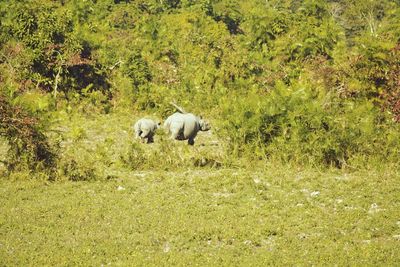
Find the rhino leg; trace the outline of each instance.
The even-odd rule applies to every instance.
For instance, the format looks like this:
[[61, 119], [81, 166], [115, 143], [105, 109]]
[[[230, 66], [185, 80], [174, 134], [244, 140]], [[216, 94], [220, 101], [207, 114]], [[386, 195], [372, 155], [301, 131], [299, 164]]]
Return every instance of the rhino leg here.
[[148, 129], [143, 129], [141, 132], [140, 137], [142, 140], [142, 142], [145, 142], [145, 139], [148, 138], [149, 134], [150, 134], [150, 130]]
[[170, 123], [169, 131], [171, 135], [171, 139], [178, 140], [183, 140], [183, 132], [184, 126], [182, 122], [174, 122]]
[[170, 134], [171, 139], [178, 140], [179, 138], [179, 129], [170, 129], [170, 132], [171, 136]]
[[141, 139], [141, 137], [142, 131], [138, 130], [139, 131], [135, 131], [135, 136], [137, 139]]
[[154, 142], [154, 138], [153, 134], [149, 134], [147, 137], [147, 143], [153, 143]]
[[188, 140], [188, 144], [192, 146], [194, 145], [194, 139], [193, 138], [189, 138]]

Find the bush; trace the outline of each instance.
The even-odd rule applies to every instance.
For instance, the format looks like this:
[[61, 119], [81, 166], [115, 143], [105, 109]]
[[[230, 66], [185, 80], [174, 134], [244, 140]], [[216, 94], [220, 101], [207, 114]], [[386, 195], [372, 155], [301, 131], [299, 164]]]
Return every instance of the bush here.
[[7, 167], [9, 171], [28, 169], [32, 171], [45, 171], [51, 173], [53, 173], [56, 167], [57, 157], [54, 147], [51, 146], [47, 138], [43, 133], [43, 129], [38, 120], [28, 114], [19, 107], [12, 106], [5, 98], [0, 96], [0, 135], [6, 138], [10, 147], [8, 155]]
[[81, 164], [76, 161], [73, 159], [63, 164], [62, 169], [61, 167], [63, 176], [68, 178], [68, 180], [73, 181], [92, 181], [96, 180], [98, 176], [95, 169], [92, 167], [86, 166], [85, 164]]
[[[341, 99], [334, 95], [323, 93], [306, 86], [296, 85], [287, 87], [280, 82], [274, 90], [260, 99], [257, 95], [250, 95], [232, 102], [226, 102], [221, 115], [224, 119], [221, 134], [229, 137], [231, 146], [230, 150], [239, 156], [250, 151], [255, 157], [268, 158], [278, 158], [285, 161], [294, 161], [300, 163], [306, 163], [332, 165], [339, 168], [349, 164], [354, 159], [361, 157], [397, 160], [395, 155], [400, 151], [400, 147], [394, 140], [400, 137], [397, 133], [399, 126], [393, 123], [373, 105], [365, 100], [354, 101]], [[379, 150], [379, 155], [375, 152]]]

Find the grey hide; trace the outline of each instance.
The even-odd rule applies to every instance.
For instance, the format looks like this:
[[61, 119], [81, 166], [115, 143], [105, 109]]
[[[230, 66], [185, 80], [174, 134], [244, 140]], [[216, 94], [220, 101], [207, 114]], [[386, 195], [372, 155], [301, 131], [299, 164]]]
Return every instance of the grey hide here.
[[142, 118], [137, 121], [134, 126], [135, 136], [136, 138], [141, 139], [142, 142], [147, 141], [147, 143], [151, 143], [155, 141], [153, 139], [155, 132], [159, 127], [160, 123], [158, 123], [150, 119]]
[[177, 140], [188, 140], [189, 145], [194, 145], [194, 139], [197, 135], [198, 131], [207, 131], [211, 128], [208, 122], [205, 121], [199, 117], [191, 113], [184, 113], [186, 114], [178, 113], [174, 113], [165, 120], [164, 127], [171, 135], [171, 138]]

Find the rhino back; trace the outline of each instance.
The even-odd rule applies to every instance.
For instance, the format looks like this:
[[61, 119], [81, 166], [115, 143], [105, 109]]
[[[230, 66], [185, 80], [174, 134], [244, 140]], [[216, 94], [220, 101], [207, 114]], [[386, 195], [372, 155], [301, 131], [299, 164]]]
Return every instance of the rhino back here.
[[196, 136], [199, 129], [198, 119], [197, 118], [194, 114], [190, 113], [183, 114], [181, 113], [175, 113], [170, 116], [169, 116], [165, 122], [164, 126], [165, 126], [167, 130], [171, 131], [180, 132], [183, 134], [182, 139], [194, 138]]
[[180, 120], [180, 116], [178, 116], [182, 114], [179, 113], [175, 113], [171, 115], [165, 120], [164, 124], [164, 128], [167, 128], [165, 129], [170, 130], [171, 125], [172, 123]]
[[156, 129], [157, 124], [152, 120], [150, 119], [143, 118], [136, 122], [135, 127], [134, 125], [135, 130], [146, 130], [155, 131]]

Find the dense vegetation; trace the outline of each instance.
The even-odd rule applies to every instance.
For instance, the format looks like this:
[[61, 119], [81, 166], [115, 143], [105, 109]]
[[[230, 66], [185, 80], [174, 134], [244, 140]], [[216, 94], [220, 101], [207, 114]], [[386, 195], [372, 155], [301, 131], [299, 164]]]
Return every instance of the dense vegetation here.
[[[20, 106], [33, 116], [42, 118], [42, 123], [51, 114], [64, 110], [94, 114], [130, 110], [145, 111], [163, 117], [170, 112], [169, 101], [175, 99], [190, 110], [203, 113], [215, 121], [218, 136], [228, 140], [230, 156], [244, 156], [269, 160], [273, 158], [285, 161], [342, 167], [363, 164], [366, 160], [397, 161], [399, 153], [400, 87], [400, 3], [396, 1], [289, 0], [285, 1], [189, 0], [142, 1], [90, 0], [26, 1], [1, 1], [0, 50], [0, 82], [2, 105]], [[11, 147], [13, 135], [6, 134]]]

